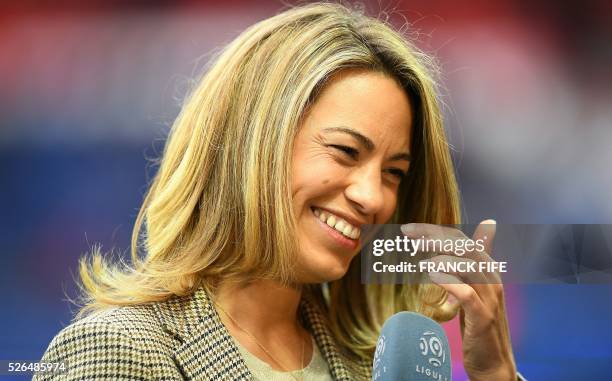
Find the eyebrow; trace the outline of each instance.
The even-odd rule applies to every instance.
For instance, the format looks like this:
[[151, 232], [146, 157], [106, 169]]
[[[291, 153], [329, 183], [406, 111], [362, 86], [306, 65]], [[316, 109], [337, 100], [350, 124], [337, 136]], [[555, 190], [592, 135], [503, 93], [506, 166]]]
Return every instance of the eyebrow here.
[[[355, 130], [347, 127], [328, 127], [323, 129], [323, 131], [328, 132], [340, 132], [345, 133], [350, 135], [362, 144], [369, 152], [373, 151], [376, 147], [372, 140]], [[400, 160], [411, 161], [411, 154], [408, 152], [403, 152], [395, 154], [388, 159], [392, 161]]]

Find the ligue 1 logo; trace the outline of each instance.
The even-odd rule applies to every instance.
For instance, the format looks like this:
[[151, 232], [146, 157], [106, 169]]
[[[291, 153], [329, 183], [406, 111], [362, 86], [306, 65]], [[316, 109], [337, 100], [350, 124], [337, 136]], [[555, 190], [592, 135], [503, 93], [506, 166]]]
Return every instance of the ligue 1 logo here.
[[446, 354], [441, 341], [439, 337], [435, 333], [431, 331], [425, 331], [419, 341], [419, 347], [423, 356], [429, 356], [428, 361], [431, 365], [435, 367], [439, 367], [445, 362], [446, 358]]

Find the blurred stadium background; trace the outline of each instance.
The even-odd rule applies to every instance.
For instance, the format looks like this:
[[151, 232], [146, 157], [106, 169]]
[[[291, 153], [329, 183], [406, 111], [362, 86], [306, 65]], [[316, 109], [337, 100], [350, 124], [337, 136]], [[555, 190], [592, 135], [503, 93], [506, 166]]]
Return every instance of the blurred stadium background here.
[[[287, 7], [286, 1], [148, 1], [0, 2], [0, 245], [0, 359], [39, 359], [54, 334], [70, 322], [72, 314], [64, 294], [75, 296], [74, 275], [78, 258], [94, 243], [101, 243], [104, 249], [128, 250], [132, 226], [148, 181], [154, 172], [145, 158], [158, 156], [183, 94], [211, 55], [246, 27]], [[466, 223], [494, 217], [500, 223], [612, 223], [612, 4], [608, 1], [400, 1], [362, 2], [369, 14], [387, 13], [396, 27], [409, 20], [408, 35], [424, 50], [437, 56], [442, 68], [442, 96], [446, 106], [446, 118], [463, 195]], [[507, 285], [507, 297], [516, 359], [520, 369], [529, 380], [600, 380], [612, 375], [611, 285]], [[457, 320], [446, 324], [452, 344], [456, 380], [464, 380]]]

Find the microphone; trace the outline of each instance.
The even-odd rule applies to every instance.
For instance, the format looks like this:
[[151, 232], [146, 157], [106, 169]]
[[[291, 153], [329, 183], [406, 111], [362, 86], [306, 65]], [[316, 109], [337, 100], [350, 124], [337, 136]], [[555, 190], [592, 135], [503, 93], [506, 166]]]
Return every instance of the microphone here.
[[400, 312], [390, 317], [383, 325], [379, 339], [378, 339], [373, 362], [372, 381], [452, 381], [451, 367], [450, 349], [447, 337], [442, 327], [436, 322], [431, 319], [419, 314], [411, 312]]

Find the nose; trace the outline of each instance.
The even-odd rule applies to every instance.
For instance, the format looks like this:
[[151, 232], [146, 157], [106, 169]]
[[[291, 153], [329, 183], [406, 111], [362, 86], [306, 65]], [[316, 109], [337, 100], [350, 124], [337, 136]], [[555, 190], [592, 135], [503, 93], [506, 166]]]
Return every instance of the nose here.
[[345, 190], [345, 195], [354, 205], [357, 210], [363, 215], [375, 216], [382, 208], [384, 204], [384, 198], [381, 172], [379, 168], [363, 168], [363, 170], [354, 172], [350, 184]]

